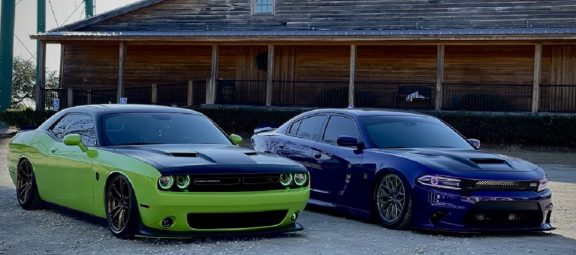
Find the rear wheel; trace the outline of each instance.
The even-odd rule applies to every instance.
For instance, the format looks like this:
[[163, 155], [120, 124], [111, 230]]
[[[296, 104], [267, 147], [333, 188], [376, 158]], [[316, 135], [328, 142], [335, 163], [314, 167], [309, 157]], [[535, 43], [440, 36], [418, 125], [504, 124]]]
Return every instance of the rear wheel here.
[[382, 176], [378, 181], [375, 187], [373, 203], [374, 203], [374, 209], [378, 222], [385, 227], [393, 229], [403, 229], [409, 227], [411, 223], [412, 213], [412, 203], [411, 194], [402, 178], [398, 174], [390, 173]]
[[114, 175], [109, 181], [106, 188], [106, 215], [109, 228], [116, 237], [123, 238], [132, 238], [136, 232], [140, 220], [138, 212], [137, 205], [133, 190], [127, 178], [122, 175]]
[[41, 208], [41, 201], [36, 183], [35, 176], [31, 162], [26, 159], [24, 159], [19, 162], [17, 169], [16, 191], [17, 197], [18, 202], [21, 207], [26, 210], [35, 210]]

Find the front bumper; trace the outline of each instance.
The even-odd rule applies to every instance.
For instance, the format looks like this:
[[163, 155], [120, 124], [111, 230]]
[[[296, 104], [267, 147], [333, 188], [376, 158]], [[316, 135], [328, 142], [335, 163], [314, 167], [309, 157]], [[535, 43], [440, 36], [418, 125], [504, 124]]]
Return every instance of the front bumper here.
[[413, 226], [416, 228], [445, 231], [462, 232], [524, 231], [545, 231], [553, 229], [550, 222], [553, 205], [551, 200], [552, 192], [548, 189], [541, 192], [519, 191], [485, 191], [468, 193], [418, 186], [413, 189]]
[[[188, 236], [195, 232], [204, 235], [212, 235], [220, 233], [248, 232], [263, 232], [296, 231], [301, 229], [300, 225], [296, 224], [294, 215], [299, 216], [306, 204], [310, 193], [309, 187], [292, 189], [246, 192], [164, 192], [158, 191], [153, 194], [153, 198], [147, 197], [146, 204], [140, 203], [139, 208], [142, 225], [139, 232], [145, 236], [171, 236], [165, 234], [172, 231], [175, 236]], [[174, 222], [168, 227], [162, 225], [162, 221], [169, 218]], [[234, 217], [238, 217], [238, 221], [245, 221], [235, 223]], [[263, 219], [269, 214], [272, 219]], [[195, 221], [200, 218], [202, 222]], [[192, 226], [201, 226], [196, 228]]]

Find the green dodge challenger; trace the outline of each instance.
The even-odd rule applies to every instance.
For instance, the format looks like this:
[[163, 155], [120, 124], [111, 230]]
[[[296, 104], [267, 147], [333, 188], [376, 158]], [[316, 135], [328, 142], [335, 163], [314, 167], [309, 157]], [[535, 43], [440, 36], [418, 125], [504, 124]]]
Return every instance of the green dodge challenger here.
[[39, 209], [45, 202], [106, 219], [110, 230], [116, 236], [123, 238], [140, 236], [180, 237], [238, 232], [260, 233], [294, 231], [303, 229], [296, 221], [309, 199], [310, 188], [308, 172], [304, 167], [287, 159], [238, 147], [242, 139], [237, 135], [226, 136], [210, 119], [199, 113], [191, 110], [167, 107], [136, 105], [90, 105], [70, 108], [56, 114], [35, 130], [19, 133], [11, 141], [9, 147], [9, 172], [16, 186], [17, 199], [22, 208], [29, 210]]

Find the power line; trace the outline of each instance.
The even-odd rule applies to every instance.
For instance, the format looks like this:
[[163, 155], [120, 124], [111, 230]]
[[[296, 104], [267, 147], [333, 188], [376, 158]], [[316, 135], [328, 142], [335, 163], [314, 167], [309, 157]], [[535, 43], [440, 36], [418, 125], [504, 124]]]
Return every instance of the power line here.
[[51, 0], [48, 0], [50, 8], [52, 13], [57, 26], [57, 27], [61, 26], [59, 24], [55, 13], [54, 10]]
[[19, 35], [14, 34], [14, 36], [17, 40], [25, 49], [30, 55], [32, 58], [33, 59], [36, 61], [36, 57], [35, 56], [28, 48], [18, 36]]
[[67, 24], [66, 23], [76, 12], [82, 5], [81, 4], [77, 6], [70, 16], [69, 16], [64, 20], [63, 24]]

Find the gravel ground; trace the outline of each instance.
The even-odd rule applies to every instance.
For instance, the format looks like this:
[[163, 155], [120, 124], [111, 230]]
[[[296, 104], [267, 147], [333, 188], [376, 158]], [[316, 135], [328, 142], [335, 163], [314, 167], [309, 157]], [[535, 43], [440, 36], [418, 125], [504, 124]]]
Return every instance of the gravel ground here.
[[576, 154], [569, 152], [544, 152], [517, 150], [509, 153], [539, 163], [548, 173], [554, 194], [555, 210], [553, 214], [553, 225], [558, 228], [553, 232], [506, 235], [443, 235], [435, 233], [412, 231], [398, 231], [388, 230], [377, 225], [347, 218], [337, 215], [330, 215], [306, 210], [299, 221], [306, 227], [304, 231], [298, 233], [266, 238], [207, 238], [188, 240], [170, 240], [148, 239], [122, 240], [113, 237], [102, 223], [86, 220], [61, 211], [48, 210], [30, 211], [23, 210], [18, 206], [15, 196], [15, 189], [9, 177], [6, 164], [7, 139], [1, 139], [0, 144], [0, 254], [196, 254], [446, 254], [576, 254], [576, 160]]

